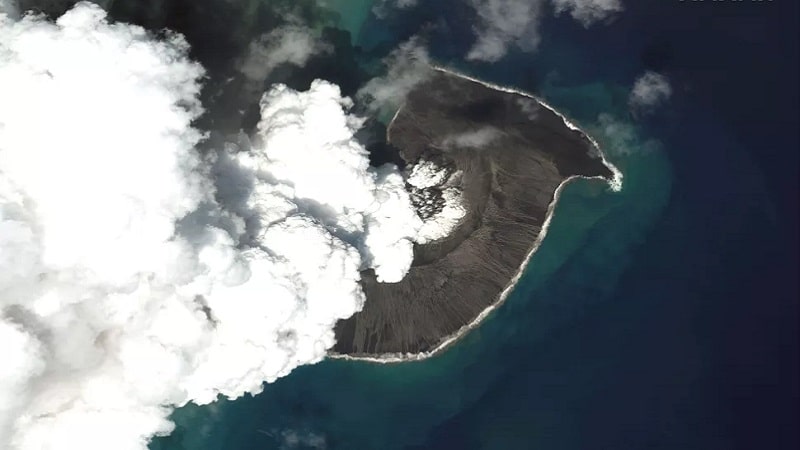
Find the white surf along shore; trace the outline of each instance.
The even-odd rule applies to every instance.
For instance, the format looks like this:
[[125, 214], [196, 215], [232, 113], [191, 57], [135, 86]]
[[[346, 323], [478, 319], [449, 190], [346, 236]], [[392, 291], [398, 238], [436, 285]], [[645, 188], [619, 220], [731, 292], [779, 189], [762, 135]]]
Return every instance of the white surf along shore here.
[[[459, 340], [476, 327], [506, 300], [523, 275], [531, 259], [540, 246], [546, 235], [553, 217], [557, 203], [564, 188], [569, 182], [575, 179], [601, 179], [608, 182], [610, 190], [617, 193], [622, 189], [623, 181], [623, 174], [616, 166], [609, 162], [596, 140], [561, 113], [537, 96], [515, 89], [486, 82], [458, 72], [439, 66], [433, 66], [434, 70], [440, 71], [478, 83], [495, 90], [520, 95], [534, 100], [539, 104], [559, 116], [567, 127], [583, 134], [591, 142], [604, 164], [614, 174], [610, 180], [601, 176], [590, 177], [578, 175], [571, 176], [563, 180], [556, 189], [553, 198], [549, 204], [544, 222], [540, 232], [527, 255], [512, 279], [494, 302], [480, 313], [469, 323], [463, 326], [454, 333], [441, 340], [432, 350], [418, 353], [391, 353], [369, 356], [355, 356], [343, 354], [331, 353], [327, 357], [338, 359], [357, 361], [364, 361], [384, 364], [423, 360], [435, 356]], [[402, 109], [402, 105], [395, 114], [387, 127], [387, 134]]]

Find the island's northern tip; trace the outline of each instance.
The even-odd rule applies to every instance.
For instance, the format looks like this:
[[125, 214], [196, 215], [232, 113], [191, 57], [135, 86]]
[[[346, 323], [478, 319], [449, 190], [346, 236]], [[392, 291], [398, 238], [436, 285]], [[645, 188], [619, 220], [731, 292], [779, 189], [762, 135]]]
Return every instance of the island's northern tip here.
[[415, 205], [423, 211], [430, 205], [446, 217], [448, 200], [457, 195], [460, 209], [444, 235], [421, 239], [414, 247], [414, 263], [407, 275], [398, 283], [379, 283], [371, 270], [362, 272], [362, 284], [367, 300], [362, 311], [338, 323], [335, 330], [337, 341], [332, 356], [384, 362], [393, 362], [426, 358], [445, 348], [475, 326], [505, 299], [545, 235], [562, 187], [573, 178], [603, 178], [615, 192], [622, 187], [622, 173], [606, 160], [596, 142], [568, 119], [541, 100], [529, 94], [494, 85], [436, 66], [428, 78], [412, 90], [388, 127], [387, 138], [410, 168], [432, 165], [442, 171], [436, 185], [424, 190], [426, 203]]

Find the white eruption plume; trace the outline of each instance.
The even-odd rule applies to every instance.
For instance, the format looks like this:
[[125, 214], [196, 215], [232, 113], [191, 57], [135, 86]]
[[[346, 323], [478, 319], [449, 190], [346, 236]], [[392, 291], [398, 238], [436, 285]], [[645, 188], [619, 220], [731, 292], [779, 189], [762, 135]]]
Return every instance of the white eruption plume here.
[[201, 159], [196, 147], [204, 135], [191, 124], [203, 111], [198, 99], [203, 68], [187, 59], [188, 44], [174, 33], [159, 41], [140, 27], [108, 23], [101, 8], [83, 2], [53, 23], [31, 15], [18, 21], [0, 13], [0, 339], [4, 344], [0, 375], [0, 448], [19, 450], [65, 449], [144, 450], [152, 437], [172, 431], [168, 416], [174, 406], [260, 392], [263, 383], [285, 375], [298, 365], [319, 361], [334, 343], [333, 324], [361, 309], [364, 299], [358, 283], [360, 270], [372, 266], [382, 281], [400, 279], [411, 263], [411, 240], [420, 226], [396, 168], [369, 168], [366, 152], [352, 137], [360, 122], [345, 112], [350, 104], [331, 83], [317, 82], [304, 94], [277, 86], [262, 99], [262, 119], [255, 138]]

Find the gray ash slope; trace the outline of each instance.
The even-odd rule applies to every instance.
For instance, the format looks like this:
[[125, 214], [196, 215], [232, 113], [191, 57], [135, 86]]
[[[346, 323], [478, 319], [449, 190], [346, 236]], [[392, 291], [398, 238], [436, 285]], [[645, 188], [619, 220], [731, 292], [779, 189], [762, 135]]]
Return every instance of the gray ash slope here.
[[519, 94], [500, 91], [452, 73], [436, 70], [429, 80], [416, 86], [388, 128], [387, 138], [399, 151], [402, 158], [412, 165], [421, 159], [438, 160], [462, 172], [461, 183], [466, 214], [457, 227], [444, 239], [415, 246], [413, 267], [400, 283], [377, 283], [373, 271], [362, 272], [362, 283], [367, 299], [364, 309], [353, 317], [339, 322], [336, 329], [335, 353], [363, 357], [429, 352], [435, 349], [497, 301], [524, 263], [542, 229], [558, 186], [566, 179], [575, 176], [612, 178], [613, 174], [601, 159], [598, 151], [584, 133], [569, 128], [559, 116], [533, 99]]

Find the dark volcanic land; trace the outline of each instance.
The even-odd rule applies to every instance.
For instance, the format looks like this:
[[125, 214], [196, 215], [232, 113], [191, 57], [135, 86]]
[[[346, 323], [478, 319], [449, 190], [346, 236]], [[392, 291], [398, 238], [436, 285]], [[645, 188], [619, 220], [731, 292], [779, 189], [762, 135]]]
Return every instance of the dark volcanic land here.
[[335, 353], [366, 357], [429, 352], [477, 318], [485, 309], [495, 303], [521, 267], [539, 235], [558, 186], [571, 176], [612, 178], [613, 174], [600, 158], [599, 151], [583, 133], [569, 128], [560, 117], [534, 99], [520, 94], [503, 92], [451, 73], [435, 70], [430, 78], [413, 90], [389, 127], [386, 137], [407, 163], [414, 164], [421, 158], [440, 161], [463, 172], [460, 185], [467, 213], [451, 235], [434, 242], [415, 246], [413, 267], [400, 283], [378, 284], [371, 269], [362, 273], [362, 285], [368, 299], [362, 312], [337, 324]]

